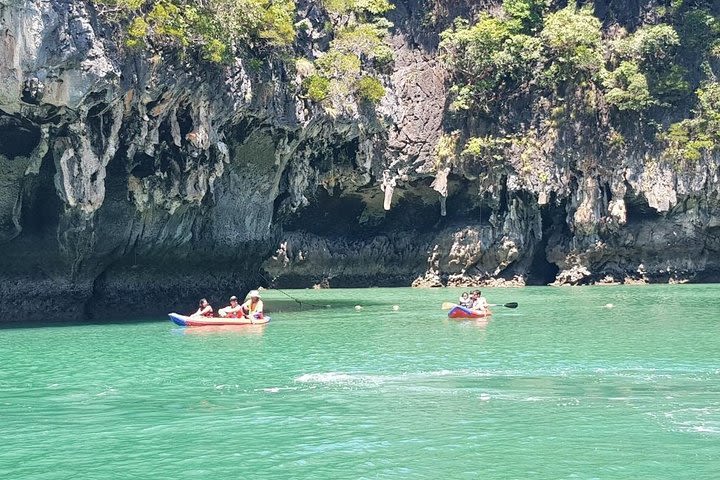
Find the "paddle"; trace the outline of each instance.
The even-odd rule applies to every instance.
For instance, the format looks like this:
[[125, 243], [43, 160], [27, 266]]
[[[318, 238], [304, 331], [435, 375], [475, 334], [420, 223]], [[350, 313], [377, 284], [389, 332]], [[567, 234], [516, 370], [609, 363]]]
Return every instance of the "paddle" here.
[[[510, 303], [500, 304], [490, 304], [487, 306], [491, 307], [502, 306], [508, 308], [513, 308], [513, 309], [518, 307], [518, 303], [516, 302], [508, 302]], [[441, 309], [446, 310], [448, 310], [458, 305], [450, 302], [444, 302], [441, 307]]]
[[497, 306], [502, 306], [504, 307], [513, 309], [518, 307], [518, 303], [516, 302], [507, 302], [509, 303], [501, 304], [489, 304], [488, 306], [492, 307]]

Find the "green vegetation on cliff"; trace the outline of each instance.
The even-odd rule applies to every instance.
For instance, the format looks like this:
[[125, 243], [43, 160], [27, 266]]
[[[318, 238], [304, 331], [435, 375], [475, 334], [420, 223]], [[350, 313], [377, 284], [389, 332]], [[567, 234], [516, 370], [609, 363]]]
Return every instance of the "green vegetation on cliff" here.
[[[308, 31], [316, 28], [309, 19], [297, 21], [296, 0], [211, 0], [200, 2], [185, 0], [93, 0], [104, 17], [122, 25], [125, 46], [130, 49], [198, 51], [204, 60], [217, 63], [229, 62], [240, 50], [259, 50], [260, 56], [266, 56], [274, 50], [292, 51], [298, 29]], [[381, 15], [395, 7], [387, 0], [321, 0], [328, 19], [323, 27], [324, 33], [332, 38], [327, 51], [322, 53], [312, 62], [303, 58], [296, 59], [295, 65], [302, 78], [301, 88], [304, 96], [333, 112], [349, 98], [376, 103], [386, 94], [383, 85], [374, 72], [385, 67], [392, 62], [392, 50], [383, 42], [392, 24]]]
[[394, 8], [387, 0], [323, 0], [324, 4], [335, 21], [331, 23], [343, 25], [333, 31], [334, 37], [328, 50], [314, 62], [314, 72], [302, 82], [307, 97], [316, 102], [321, 102], [331, 112], [336, 112], [348, 96], [353, 96], [360, 100], [376, 103], [386, 94], [381, 82], [372, 72], [381, 69], [392, 61], [392, 50], [383, 42], [392, 24], [381, 15]]
[[701, 158], [704, 153], [711, 153], [720, 149], [720, 83], [715, 82], [706, 84], [697, 90], [698, 104], [694, 112], [694, 116], [671, 125], [663, 137], [667, 144], [666, 155], [677, 163], [695, 162]]
[[377, 15], [382, 14], [393, 8], [392, 4], [387, 0], [322, 0], [323, 5], [327, 8], [327, 10], [334, 13], [367, 12]]
[[264, 44], [275, 47], [289, 46], [295, 40], [295, 0], [213, 0], [205, 2], [194, 2], [187, 0], [95, 0], [103, 12], [121, 22], [127, 22], [125, 45], [132, 48], [143, 47], [150, 43], [157, 48], [172, 47], [199, 48], [207, 60], [218, 62], [225, 60], [231, 51], [233, 42], [246, 42], [250, 44]]
[[[621, 145], [622, 130], [633, 129], [639, 115], [650, 128], [633, 134], [652, 136], [680, 166], [683, 159], [693, 160], [716, 148], [718, 136], [715, 98], [719, 98], [718, 65], [720, 58], [720, 19], [713, 14], [711, 2], [702, 0], [673, 1], [669, 8], [656, 7], [653, 13], [654, 22], [629, 33], [618, 26], [603, 26], [590, 5], [578, 8], [573, 4], [553, 12], [547, 0], [505, 0], [500, 11], [493, 14], [481, 13], [474, 22], [458, 18], [452, 27], [441, 34], [441, 52], [453, 69], [450, 110], [455, 116], [472, 118], [483, 117], [491, 133], [475, 137], [472, 128], [466, 132], [455, 153], [465, 158], [487, 159], [499, 156], [509, 131], [513, 137], [527, 136], [523, 126], [510, 121], [513, 105], [529, 105], [535, 116], [534, 122], [546, 129], [561, 129], [565, 124], [593, 126], [609, 147]], [[693, 117], [669, 125], [668, 118], [674, 118], [693, 103], [697, 99]], [[609, 119], [598, 124], [598, 116]]]

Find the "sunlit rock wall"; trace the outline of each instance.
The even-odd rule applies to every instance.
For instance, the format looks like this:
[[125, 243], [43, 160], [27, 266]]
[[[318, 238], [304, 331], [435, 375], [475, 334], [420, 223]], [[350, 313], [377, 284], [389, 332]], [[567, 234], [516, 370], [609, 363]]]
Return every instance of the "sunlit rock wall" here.
[[[214, 304], [271, 280], [276, 286], [321, 286], [523, 284], [708, 280], [718, 279], [720, 240], [718, 158], [707, 158], [681, 173], [657, 160], [657, 152], [637, 145], [611, 152], [598, 152], [583, 126], [562, 133], [538, 130], [536, 154], [531, 159], [508, 158], [507, 169], [496, 176], [464, 164], [450, 170], [437, 168], [437, 143], [447, 127], [447, 73], [437, 50], [439, 33], [457, 15], [482, 8], [473, 2], [438, 2], [440, 16], [429, 19], [426, 1], [397, 1], [389, 17], [395, 23], [389, 42], [396, 55], [391, 69], [381, 76], [387, 92], [379, 105], [357, 104], [334, 116], [299, 94], [299, 79], [279, 60], [265, 59], [260, 68], [249, 69], [242, 58], [227, 66], [210, 65], [181, 55], [125, 52], [117, 42], [117, 32], [99, 18], [90, 2], [56, 0], [38, 1], [0, 0], [0, 246], [0, 313], [3, 319], [106, 318], [192, 309], [199, 296], [209, 297]], [[324, 21], [310, 1], [297, 4], [319, 32]], [[318, 36], [300, 36], [297, 50], [311, 50]]]

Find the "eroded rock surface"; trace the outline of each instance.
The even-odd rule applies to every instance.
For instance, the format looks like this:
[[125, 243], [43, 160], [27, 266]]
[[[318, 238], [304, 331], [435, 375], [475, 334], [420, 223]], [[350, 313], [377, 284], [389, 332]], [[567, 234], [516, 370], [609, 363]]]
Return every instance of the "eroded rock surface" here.
[[191, 309], [198, 297], [207, 296], [217, 304], [271, 278], [277, 286], [487, 285], [568, 284], [720, 279], [720, 186], [718, 157], [700, 159], [690, 170], [678, 171], [641, 147], [601, 153], [578, 132], [563, 134], [539, 125], [526, 150], [515, 152], [502, 172], [479, 171], [472, 165], [439, 169], [436, 148], [446, 127], [447, 72], [437, 53], [438, 33], [458, 13], [479, 7], [457, 2], [431, 23], [422, 1], [398, 1], [390, 17], [395, 24], [389, 42], [395, 53], [394, 65], [383, 78], [387, 94], [377, 106], [357, 105], [334, 117], [298, 94], [297, 80], [280, 61], [266, 60], [259, 69], [251, 69], [240, 59], [228, 66], [209, 65], [179, 56], [123, 52], [111, 27], [103, 23], [90, 3], [65, 0], [32, 1], [0, 0], [0, 245], [0, 313], [5, 319], [94, 318], [160, 313], [179, 308]]

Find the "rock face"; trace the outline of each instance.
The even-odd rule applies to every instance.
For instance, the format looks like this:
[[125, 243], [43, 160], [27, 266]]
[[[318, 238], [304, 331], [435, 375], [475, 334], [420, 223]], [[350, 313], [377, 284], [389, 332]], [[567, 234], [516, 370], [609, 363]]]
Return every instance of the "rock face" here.
[[[281, 287], [398, 285], [543, 284], [575, 284], [619, 281], [720, 280], [720, 183], [717, 158], [706, 158], [682, 174], [641, 149], [625, 149], [609, 154], [574, 148], [573, 142], [537, 158], [534, 170], [513, 165], [513, 174], [496, 177], [479, 175], [470, 168], [437, 169], [437, 147], [446, 126], [447, 72], [437, 53], [438, 33], [457, 14], [473, 8], [455, 1], [434, 24], [419, 0], [398, 1], [389, 17], [395, 25], [389, 41], [396, 55], [392, 69], [383, 78], [387, 93], [378, 106], [358, 104], [351, 112], [334, 117], [298, 94], [297, 81], [282, 62], [270, 59], [252, 70], [240, 58], [231, 66], [198, 64], [186, 58], [123, 52], [113, 29], [99, 18], [91, 3], [66, 0], [31, 1], [0, 0], [0, 246], [0, 314], [3, 319], [105, 318], [191, 309], [202, 295], [216, 304], [269, 280]], [[566, 155], [579, 151], [572, 163]]]

